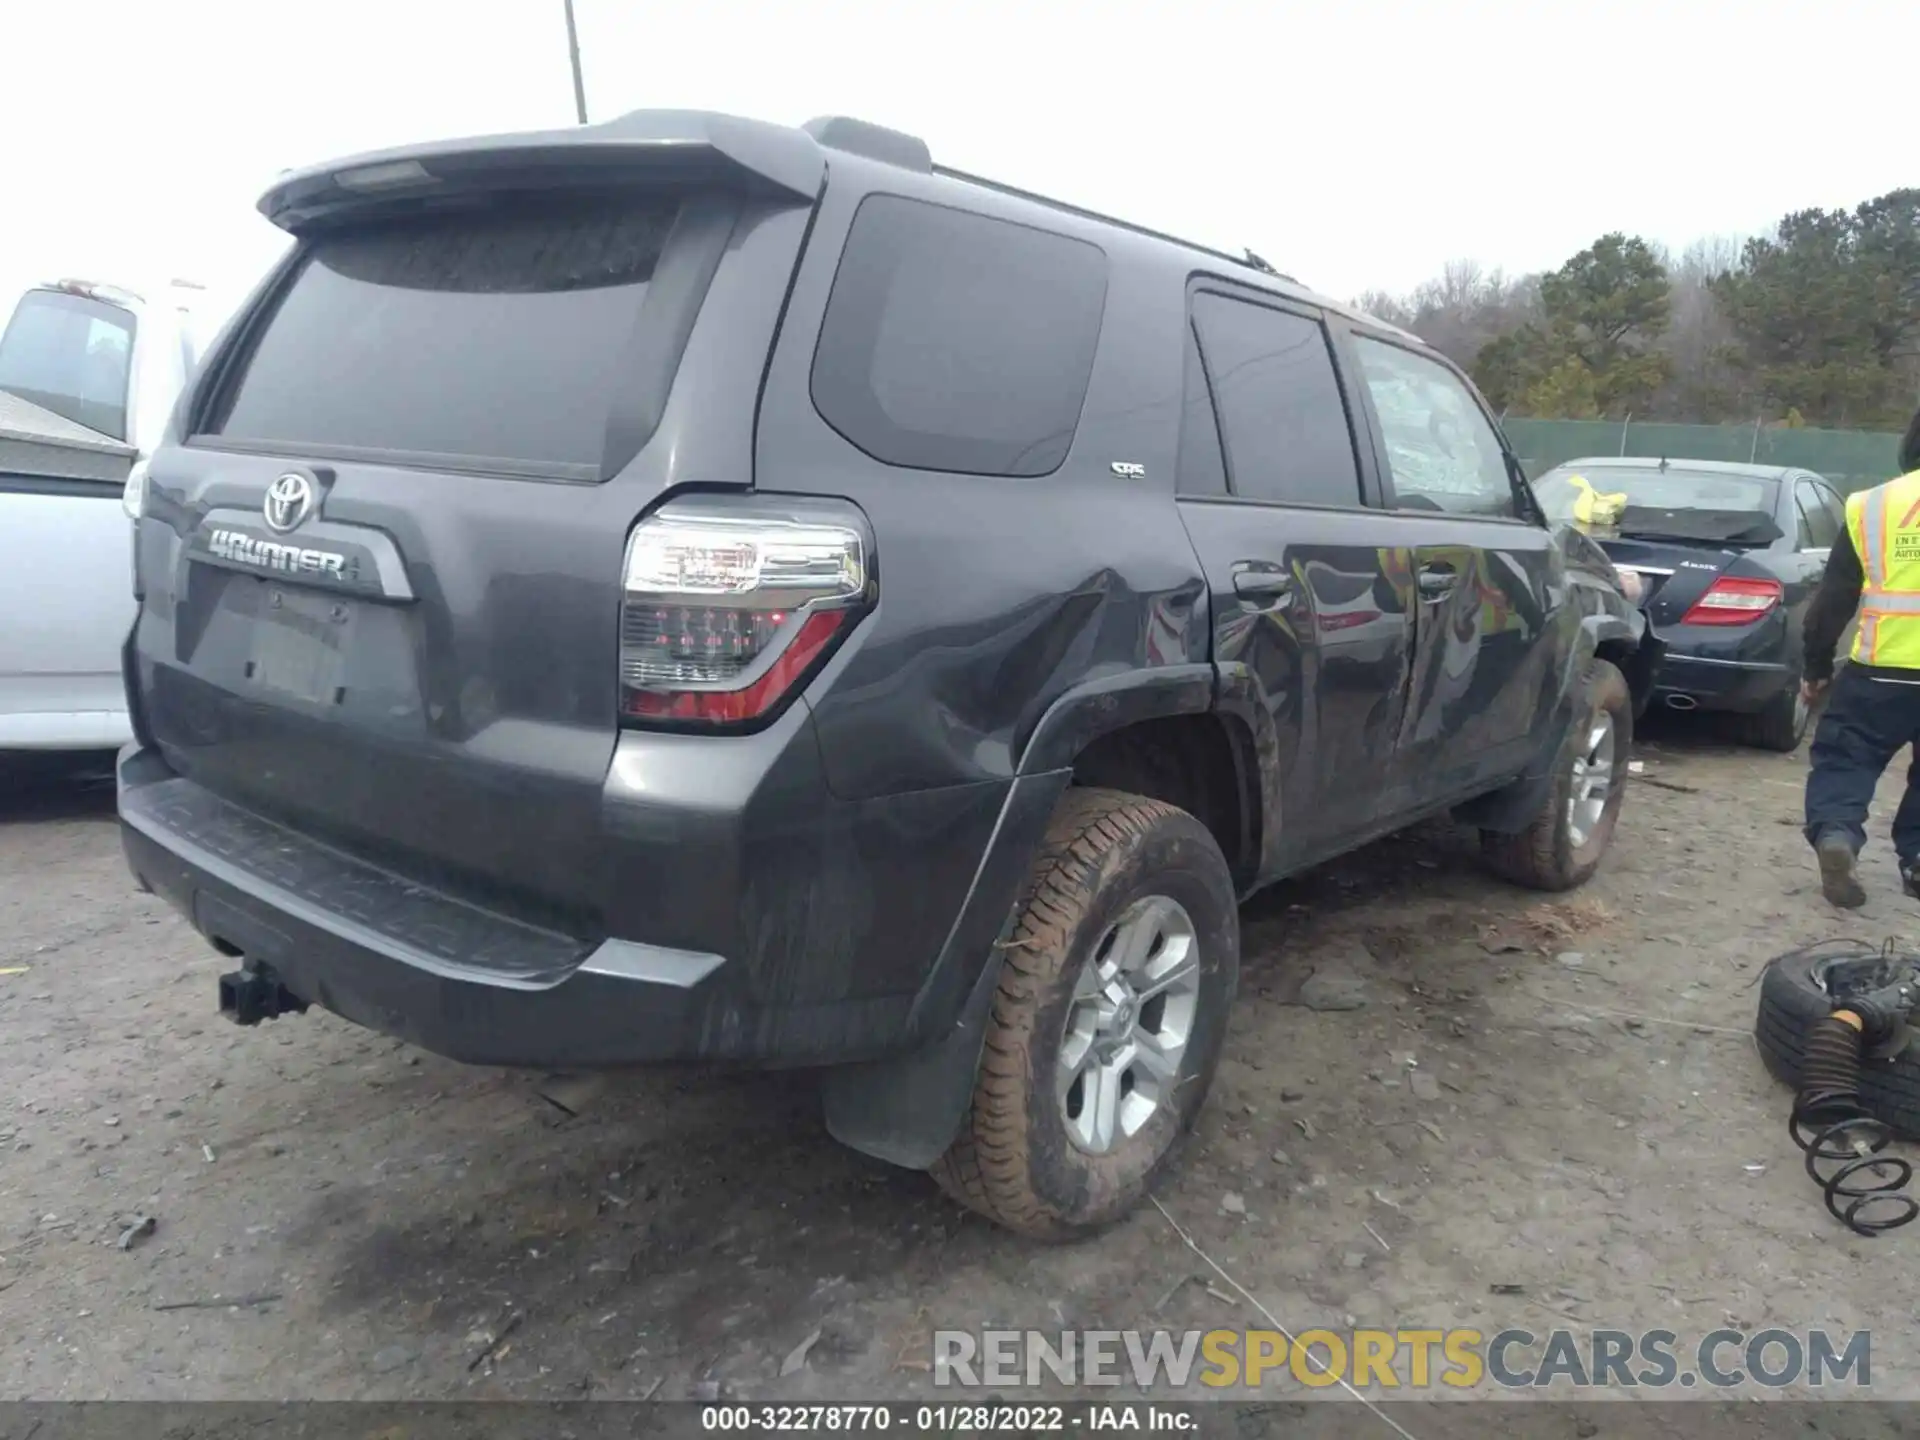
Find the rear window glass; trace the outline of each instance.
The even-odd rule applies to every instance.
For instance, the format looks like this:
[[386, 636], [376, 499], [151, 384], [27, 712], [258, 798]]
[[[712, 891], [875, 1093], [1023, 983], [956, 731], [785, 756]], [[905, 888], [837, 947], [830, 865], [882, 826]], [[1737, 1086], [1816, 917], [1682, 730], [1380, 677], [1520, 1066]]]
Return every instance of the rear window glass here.
[[1640, 470], [1606, 465], [1583, 472], [1575, 467], [1556, 469], [1535, 482], [1535, 493], [1551, 521], [1589, 519], [1589, 513], [1625, 510], [1695, 511], [1775, 517], [1778, 501], [1778, 483], [1774, 478], [1686, 470], [1681, 468]]
[[1003, 476], [1040, 476], [1055, 470], [1068, 454], [1087, 391], [1104, 308], [1107, 267], [1105, 253], [1092, 244], [1022, 226], [897, 197], [872, 196], [861, 203], [838, 269], [814, 359], [811, 384], [816, 409], [849, 441], [883, 463], [904, 467]]
[[31, 290], [20, 299], [0, 341], [0, 388], [69, 420], [117, 440], [127, 439], [127, 406], [135, 323], [132, 313], [90, 297], [49, 290]]
[[622, 363], [665, 238], [678, 210], [676, 200], [648, 198], [413, 219], [321, 239], [311, 246], [260, 336], [214, 430], [229, 440], [293, 449], [307, 448], [455, 457], [533, 466], [601, 466]]

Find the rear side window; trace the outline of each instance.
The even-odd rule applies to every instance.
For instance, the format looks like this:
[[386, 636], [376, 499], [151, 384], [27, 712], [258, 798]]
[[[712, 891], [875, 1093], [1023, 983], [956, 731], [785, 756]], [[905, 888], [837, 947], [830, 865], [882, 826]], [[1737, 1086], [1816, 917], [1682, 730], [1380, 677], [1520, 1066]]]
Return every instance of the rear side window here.
[[1177, 492], [1188, 496], [1220, 496], [1229, 493], [1217, 422], [1204, 368], [1193, 331], [1190, 326], [1187, 333], [1183, 408], [1177, 462]]
[[0, 388], [69, 420], [117, 440], [127, 439], [127, 404], [136, 321], [130, 312], [91, 297], [50, 290], [30, 290], [20, 299], [0, 341]]
[[1201, 349], [1219, 416], [1229, 481], [1236, 496], [1269, 502], [1355, 508], [1362, 504], [1351, 433], [1323, 325], [1294, 313], [1204, 293], [1192, 305]]
[[1814, 487], [1829, 515], [1836, 543], [1839, 535], [1846, 529], [1845, 504], [1827, 484], [1816, 482]]
[[277, 448], [445, 457], [539, 469], [601, 465], [616, 395], [632, 382], [623, 365], [665, 238], [679, 210], [676, 199], [656, 197], [425, 217], [322, 238], [311, 244], [265, 326], [211, 429], [228, 440]]
[[814, 358], [810, 387], [818, 413], [851, 443], [886, 465], [1011, 477], [1040, 477], [1058, 468], [1069, 451], [1087, 391], [1105, 303], [1107, 264], [1104, 252], [1085, 241], [894, 196], [870, 196], [860, 205], [838, 268]]
[[1798, 483], [1797, 494], [1807, 533], [1803, 548], [1830, 548], [1836, 543], [1840, 527], [1828, 505], [1822, 487], [1804, 479]]

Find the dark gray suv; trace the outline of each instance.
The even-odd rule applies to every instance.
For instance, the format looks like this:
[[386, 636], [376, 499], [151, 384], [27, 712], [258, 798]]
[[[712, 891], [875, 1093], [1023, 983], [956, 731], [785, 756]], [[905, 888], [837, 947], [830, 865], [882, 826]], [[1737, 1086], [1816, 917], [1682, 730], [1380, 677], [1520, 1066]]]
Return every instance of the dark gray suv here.
[[125, 657], [137, 738], [120, 763], [122, 833], [133, 871], [239, 966], [221, 980], [221, 1007], [243, 1024], [317, 1006], [466, 1062], [581, 1068], [680, 1059], [821, 1068], [829, 1130], [856, 1149], [936, 1175], [964, 1203], [1027, 1234], [1071, 1236], [1126, 1212], [1204, 1102], [1237, 986], [1239, 898], [1384, 833], [1445, 810], [1480, 828], [1493, 865], [1522, 884], [1565, 889], [1593, 873], [1620, 808], [1642, 621], [1592, 543], [1548, 529], [1496, 426], [1468, 381], [1419, 341], [1309, 293], [1265, 267], [935, 166], [920, 140], [839, 118], [792, 129], [705, 114], [642, 113], [596, 127], [439, 144], [354, 159], [283, 178], [261, 209], [299, 242], [222, 336], [150, 465], [137, 531], [138, 620]]

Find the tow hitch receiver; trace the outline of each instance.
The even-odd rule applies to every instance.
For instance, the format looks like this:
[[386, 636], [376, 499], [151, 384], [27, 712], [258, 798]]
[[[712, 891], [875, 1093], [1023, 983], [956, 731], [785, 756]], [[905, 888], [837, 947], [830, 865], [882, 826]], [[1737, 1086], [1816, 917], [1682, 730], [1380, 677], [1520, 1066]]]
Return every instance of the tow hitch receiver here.
[[250, 1026], [287, 1014], [301, 1014], [307, 1010], [308, 1004], [286, 988], [272, 971], [263, 967], [229, 972], [219, 978], [219, 1005], [222, 1016], [242, 1026]]

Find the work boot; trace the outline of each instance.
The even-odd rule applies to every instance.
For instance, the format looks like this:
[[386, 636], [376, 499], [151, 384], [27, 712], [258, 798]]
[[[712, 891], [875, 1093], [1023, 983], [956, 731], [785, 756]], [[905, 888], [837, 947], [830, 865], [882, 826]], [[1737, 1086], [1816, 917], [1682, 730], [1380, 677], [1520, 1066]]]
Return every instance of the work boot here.
[[1848, 838], [1838, 833], [1827, 833], [1820, 836], [1814, 847], [1820, 871], [1823, 896], [1833, 905], [1842, 908], [1857, 908], [1864, 904], [1866, 896], [1856, 874], [1856, 854]]
[[1920, 860], [1904, 860], [1900, 862], [1899, 869], [1904, 893], [1911, 898], [1920, 899]]

